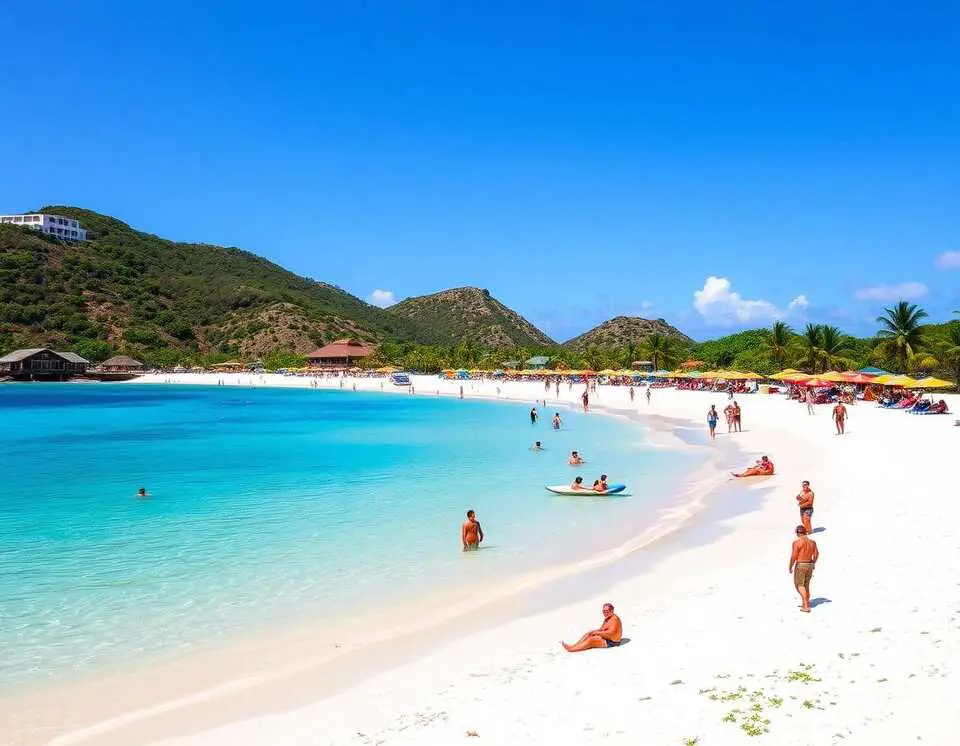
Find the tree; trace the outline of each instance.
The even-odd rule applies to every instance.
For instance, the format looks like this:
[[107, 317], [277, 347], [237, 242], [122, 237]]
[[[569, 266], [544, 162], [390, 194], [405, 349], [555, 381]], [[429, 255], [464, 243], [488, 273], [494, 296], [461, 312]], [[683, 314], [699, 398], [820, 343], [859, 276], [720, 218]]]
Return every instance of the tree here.
[[797, 364], [806, 371], [812, 373], [816, 373], [821, 365], [822, 353], [821, 327], [808, 322], [800, 339], [800, 358]]
[[960, 321], [951, 322], [947, 327], [946, 339], [938, 347], [938, 357], [942, 364], [947, 374], [957, 385], [958, 390], [960, 390]]
[[673, 339], [670, 337], [656, 332], [647, 336], [643, 343], [642, 347], [644, 354], [652, 363], [655, 370], [661, 370], [665, 368], [671, 368], [677, 363], [677, 349]]
[[819, 327], [820, 333], [820, 360], [824, 370], [842, 368], [853, 367], [853, 362], [848, 355], [851, 345], [851, 339], [834, 326], [822, 325]]
[[788, 324], [782, 321], [777, 321], [772, 325], [769, 338], [762, 343], [761, 348], [764, 353], [774, 364], [778, 371], [784, 369], [794, 341], [794, 332]]
[[876, 319], [882, 325], [876, 336], [882, 340], [879, 345], [884, 353], [898, 364], [900, 371], [906, 371], [911, 357], [922, 349], [925, 344], [924, 330], [920, 322], [929, 315], [917, 305], [901, 300], [896, 306], [884, 309], [884, 314]]

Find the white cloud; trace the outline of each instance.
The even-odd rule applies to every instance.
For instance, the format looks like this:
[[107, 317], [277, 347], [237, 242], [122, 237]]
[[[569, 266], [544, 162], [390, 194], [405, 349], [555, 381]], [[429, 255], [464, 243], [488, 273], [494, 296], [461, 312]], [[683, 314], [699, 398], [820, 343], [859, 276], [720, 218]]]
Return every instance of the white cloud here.
[[651, 309], [652, 308], [654, 304], [650, 301], [645, 300], [641, 302], [640, 307], [642, 311], [646, 311]]
[[370, 304], [385, 308], [394, 304], [397, 302], [393, 291], [380, 289], [375, 289], [368, 297], [368, 301]]
[[710, 276], [706, 280], [702, 289], [694, 293], [694, 307], [709, 325], [727, 326], [743, 323], [767, 322], [785, 317], [789, 312], [806, 308], [809, 304], [804, 295], [799, 295], [790, 302], [788, 313], [784, 313], [774, 304], [766, 300], [753, 300], [745, 299], [738, 293], [732, 290], [730, 280], [720, 277]]
[[891, 285], [878, 285], [862, 288], [855, 292], [855, 297], [860, 300], [888, 301], [911, 300], [920, 298], [928, 294], [928, 288], [921, 283], [909, 281]]
[[936, 266], [941, 269], [960, 269], [960, 251], [947, 251], [942, 253], [936, 258], [935, 263]]

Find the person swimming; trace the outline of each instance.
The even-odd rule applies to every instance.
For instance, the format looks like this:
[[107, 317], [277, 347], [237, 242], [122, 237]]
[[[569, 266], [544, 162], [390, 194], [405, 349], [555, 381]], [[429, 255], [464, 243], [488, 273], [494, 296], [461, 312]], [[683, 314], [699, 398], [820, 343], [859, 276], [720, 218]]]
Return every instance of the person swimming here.
[[531, 448], [531, 450], [538, 451], [544, 450], [542, 446], [540, 441], [536, 441]]
[[587, 490], [583, 485], [583, 480], [582, 476], [576, 476], [574, 482], [569, 486], [573, 490]]
[[147, 499], [149, 496], [144, 487], [138, 488], [138, 490], [136, 495], [137, 499]]
[[583, 465], [584, 461], [577, 451], [572, 451], [570, 456], [568, 459], [568, 465]]

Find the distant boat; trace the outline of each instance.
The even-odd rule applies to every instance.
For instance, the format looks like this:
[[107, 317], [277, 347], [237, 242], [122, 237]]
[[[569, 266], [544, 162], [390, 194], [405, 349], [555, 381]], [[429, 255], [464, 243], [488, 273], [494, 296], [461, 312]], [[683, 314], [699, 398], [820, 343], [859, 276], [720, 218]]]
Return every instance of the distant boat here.
[[393, 384], [397, 386], [407, 386], [412, 385], [408, 374], [403, 372], [398, 372], [390, 375], [390, 379]]

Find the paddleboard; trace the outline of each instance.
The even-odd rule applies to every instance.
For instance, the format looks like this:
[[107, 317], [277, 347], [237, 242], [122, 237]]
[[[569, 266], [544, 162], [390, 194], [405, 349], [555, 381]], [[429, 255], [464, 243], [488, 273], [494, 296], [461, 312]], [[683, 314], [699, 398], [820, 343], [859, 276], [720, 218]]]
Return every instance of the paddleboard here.
[[551, 486], [546, 486], [547, 490], [555, 494], [570, 496], [605, 496], [620, 493], [626, 489], [626, 485], [622, 484], [610, 484], [605, 492], [597, 492], [591, 489], [587, 488], [580, 490], [574, 490], [569, 485]]

